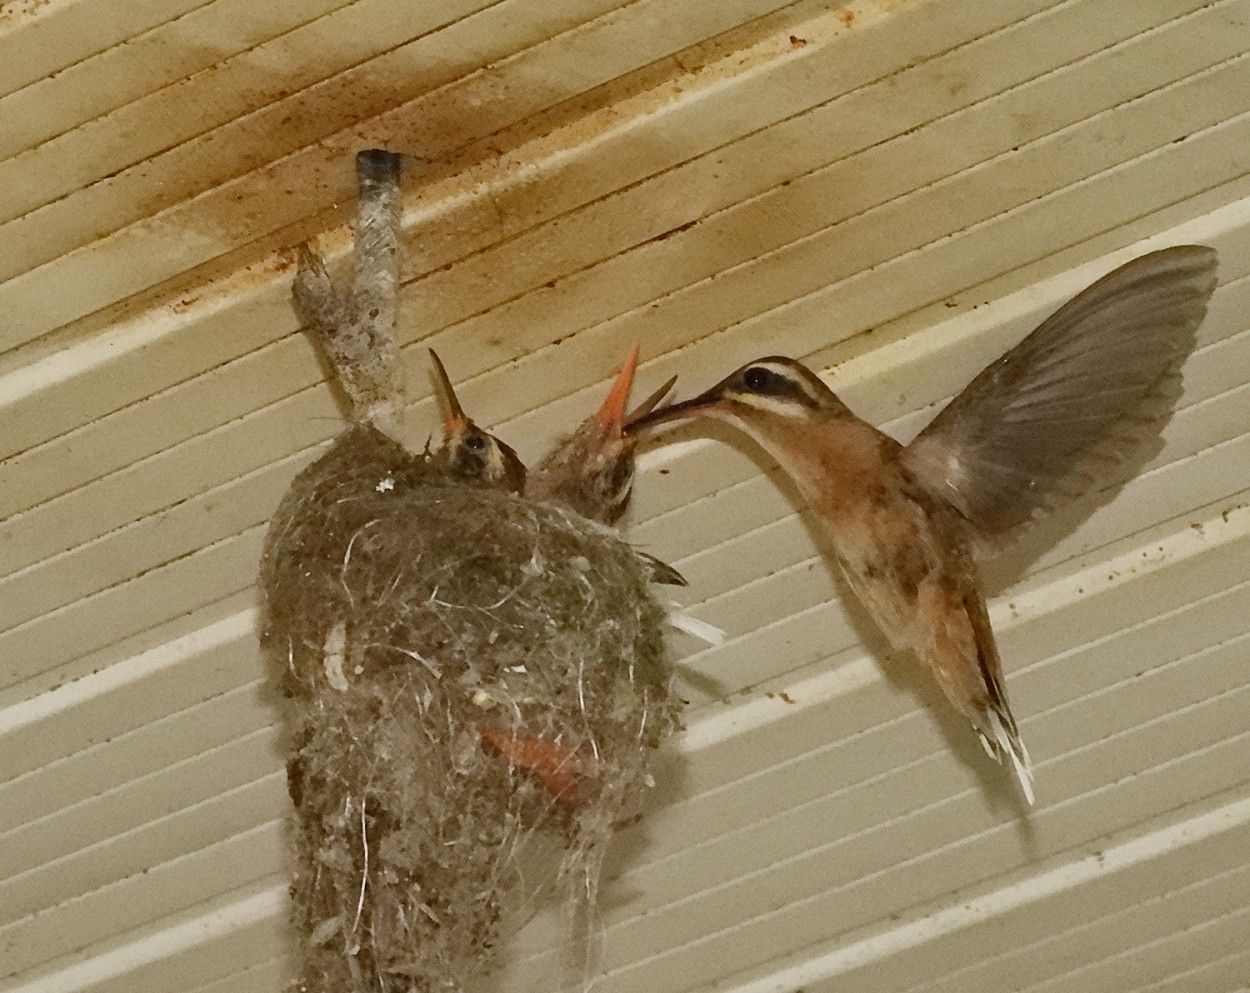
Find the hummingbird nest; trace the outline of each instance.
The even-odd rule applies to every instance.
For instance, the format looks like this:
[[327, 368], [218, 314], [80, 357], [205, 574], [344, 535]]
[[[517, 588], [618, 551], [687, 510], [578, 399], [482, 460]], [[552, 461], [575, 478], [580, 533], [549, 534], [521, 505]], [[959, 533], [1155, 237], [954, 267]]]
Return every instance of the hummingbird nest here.
[[677, 725], [662, 637], [666, 614], [648, 589], [658, 564], [639, 555], [613, 531], [560, 505], [516, 496], [524, 469], [509, 448], [470, 424], [445, 381], [452, 433], [438, 453], [414, 454], [395, 441], [405, 403], [395, 324], [398, 281], [399, 158], [371, 149], [356, 156], [359, 191], [353, 279], [340, 291], [317, 254], [304, 248], [293, 290], [297, 309], [333, 367], [354, 425], [292, 483], [270, 526], [260, 571], [264, 648], [282, 674], [289, 738], [288, 783], [295, 810], [293, 916], [301, 947], [301, 989], [313, 993], [429, 993], [460, 990], [484, 968], [490, 953], [562, 880], [574, 906], [593, 908], [601, 859], [616, 822], [633, 814], [648, 785], [652, 751]]
[[648, 785], [652, 751], [677, 725], [661, 633], [667, 616], [649, 591], [646, 564], [613, 531], [557, 506], [458, 482], [368, 425], [351, 429], [293, 482], [270, 528], [261, 573], [265, 602], [264, 645], [283, 669], [292, 740], [287, 776], [296, 811], [294, 916], [303, 944], [303, 991], [453, 991], [479, 971], [502, 936], [558, 878], [582, 898], [594, 898], [600, 861], [615, 822], [634, 813]]

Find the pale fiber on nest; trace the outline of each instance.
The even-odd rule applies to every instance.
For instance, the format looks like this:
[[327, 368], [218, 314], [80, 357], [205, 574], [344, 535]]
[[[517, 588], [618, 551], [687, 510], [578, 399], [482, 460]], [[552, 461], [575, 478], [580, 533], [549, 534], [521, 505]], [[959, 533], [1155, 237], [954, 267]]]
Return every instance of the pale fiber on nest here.
[[[293, 747], [287, 773], [296, 811], [295, 918], [304, 946], [302, 987], [323, 992], [457, 990], [478, 972], [499, 939], [500, 914], [513, 902], [533, 899], [538, 880], [517, 881], [527, 852], [554, 848], [563, 853], [560, 872], [575, 890], [593, 896], [599, 862], [615, 821], [633, 814], [646, 787], [653, 750], [677, 723], [661, 635], [665, 615], [648, 590], [645, 564], [614, 533], [562, 509], [497, 491], [461, 485], [370, 427], [356, 427], [294, 481], [271, 526], [261, 576], [266, 599], [265, 646], [284, 671]], [[557, 743], [571, 758], [562, 771], [577, 787], [559, 799], [530, 771], [514, 767], [480, 737], [482, 727]]]

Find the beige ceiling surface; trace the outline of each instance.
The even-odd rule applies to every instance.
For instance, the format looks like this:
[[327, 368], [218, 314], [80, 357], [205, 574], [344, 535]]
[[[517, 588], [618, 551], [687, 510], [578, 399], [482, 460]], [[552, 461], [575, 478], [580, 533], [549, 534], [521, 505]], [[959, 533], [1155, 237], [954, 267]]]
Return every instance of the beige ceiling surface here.
[[[405, 184], [404, 315], [416, 445], [433, 429], [424, 347], [437, 347], [471, 412], [530, 456], [594, 405], [631, 342], [641, 342], [640, 394], [676, 372], [686, 394], [757, 354], [789, 352], [820, 370], [857, 412], [903, 437], [1050, 310], [1116, 264], [1152, 247], [1198, 240], [1221, 250], [1220, 283], [1161, 450], [1133, 476], [994, 565], [992, 610], [1017, 715], [1037, 766], [1038, 806], [1027, 811], [966, 731], [845, 606], [787, 491], [750, 452], [694, 437], [643, 456], [631, 537], [687, 574], [683, 603], [729, 636], [715, 649], [675, 635], [689, 719], [645, 822], [623, 832], [605, 898], [595, 988], [603, 991], [1226, 993], [1250, 980], [1250, 0], [865, 0], [847, 5], [769, 0], [356, 0], [34, 0], [0, 5], [0, 887], [0, 992], [276, 990], [288, 972], [281, 831], [287, 802], [274, 714], [255, 646], [252, 584], [265, 523], [290, 479], [342, 425], [322, 367], [290, 308], [290, 246], [312, 235], [336, 258], [348, 249], [354, 150], [378, 143], [414, 156]], [[539, 992], [581, 982], [559, 915], [545, 915], [520, 936], [494, 988]]]

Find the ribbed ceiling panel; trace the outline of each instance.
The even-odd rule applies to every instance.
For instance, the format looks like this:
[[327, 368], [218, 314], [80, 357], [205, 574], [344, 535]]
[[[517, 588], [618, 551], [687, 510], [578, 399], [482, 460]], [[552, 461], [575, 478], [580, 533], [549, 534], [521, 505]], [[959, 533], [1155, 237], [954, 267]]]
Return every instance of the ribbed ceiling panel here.
[[[639, 396], [675, 372], [684, 396], [758, 354], [789, 352], [820, 370], [856, 412], [903, 438], [1050, 311], [1113, 266], [1154, 247], [1197, 240], [1221, 251], [1220, 283], [1160, 450], [991, 567], [992, 609], [1017, 714], [1037, 767], [1038, 806], [1030, 812], [905, 661], [892, 659], [841, 595], [784, 480], [749, 450], [695, 437], [643, 455], [631, 538], [684, 571], [689, 612], [727, 630], [715, 649], [675, 634], [689, 723], [643, 822], [624, 831], [606, 889], [596, 990], [791, 993], [1221, 993], [1247, 988], [1250, 774], [1250, 0], [868, 0], [852, 3], [643, 0], [458, 0], [449, 3], [48, 0], [0, 7], [0, 401], [0, 851], [0, 990], [4, 993], [261, 993], [285, 982], [284, 775], [273, 702], [255, 646], [252, 585], [264, 526], [289, 481], [342, 426], [335, 398], [290, 306], [291, 245], [313, 236], [337, 264], [348, 250], [353, 151], [380, 143], [415, 156], [406, 179], [402, 336], [411, 379], [410, 441], [419, 446], [434, 427], [424, 348], [437, 347], [470, 411], [530, 457], [594, 405], [631, 341], [642, 342]], [[578, 987], [582, 964], [559, 913], [543, 914], [522, 934], [490, 988], [525, 993]]]

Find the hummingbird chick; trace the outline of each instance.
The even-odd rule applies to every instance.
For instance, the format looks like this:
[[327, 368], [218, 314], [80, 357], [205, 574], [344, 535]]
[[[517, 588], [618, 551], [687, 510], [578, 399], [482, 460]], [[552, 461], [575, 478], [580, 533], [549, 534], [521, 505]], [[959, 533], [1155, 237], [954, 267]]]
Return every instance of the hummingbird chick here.
[[519, 494], [525, 486], [526, 468], [516, 452], [504, 442], [477, 426], [463, 411], [444, 366], [431, 348], [429, 352], [434, 368], [436, 389], [444, 415], [444, 443], [433, 457], [435, 464], [443, 468], [460, 481], [504, 490]]
[[[637, 440], [630, 430], [634, 422], [652, 411], [674, 386], [677, 377], [672, 377], [627, 415], [625, 409], [637, 366], [639, 346], [634, 344], [601, 408], [549, 452], [530, 475], [526, 490], [526, 497], [559, 503], [589, 519], [606, 524], [615, 524], [625, 512], [632, 492]], [[676, 569], [647, 553], [637, 552], [649, 570], [651, 581], [663, 585], [686, 586], [687, 582]]]
[[650, 412], [672, 388], [677, 378], [672, 378], [629, 414], [625, 410], [637, 365], [639, 346], [634, 344], [602, 406], [548, 453], [530, 474], [526, 489], [526, 497], [562, 504], [589, 519], [611, 525], [624, 514], [632, 491], [637, 440], [629, 431], [632, 422]]
[[681, 419], [710, 418], [728, 422], [764, 448], [791, 477], [828, 538], [847, 582], [895, 648], [910, 650], [935, 678], [950, 703], [969, 720], [990, 755], [1012, 766], [1029, 803], [1033, 802], [1031, 765], [1007, 698], [1001, 663], [987, 612], [976, 558], [999, 549], [1026, 526], [1093, 487], [1111, 465], [1126, 461], [1153, 435], [1172, 402], [1181, 365], [1191, 350], [1215, 283], [1216, 253], [1208, 247], [1182, 246], [1152, 253], [1123, 265], [1084, 290], [977, 377], [906, 447], [855, 416], [815, 374], [791, 358], [767, 357], [748, 363], [698, 397], [657, 410], [631, 426], [635, 433]]

